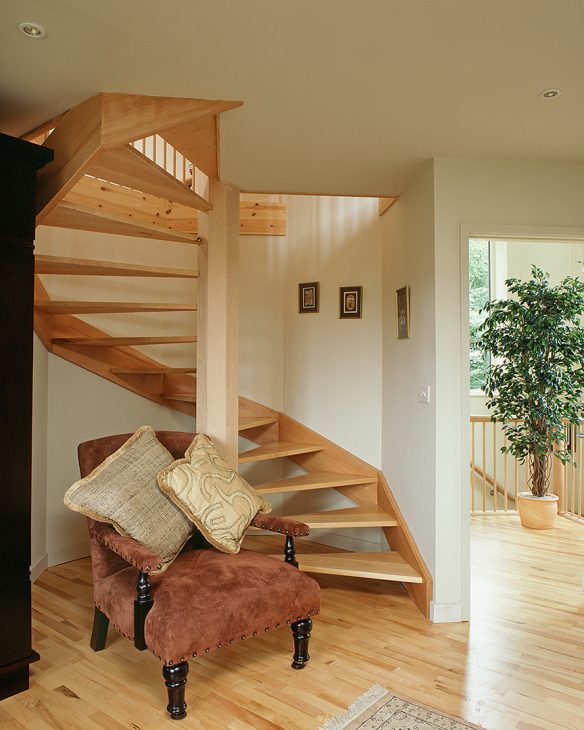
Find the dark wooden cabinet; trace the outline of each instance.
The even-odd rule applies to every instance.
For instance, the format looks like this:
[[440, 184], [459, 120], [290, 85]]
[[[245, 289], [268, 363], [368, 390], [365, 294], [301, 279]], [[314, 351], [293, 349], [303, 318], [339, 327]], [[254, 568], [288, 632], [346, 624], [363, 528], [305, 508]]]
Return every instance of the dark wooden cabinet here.
[[52, 159], [53, 151], [0, 133], [0, 700], [28, 688], [29, 664], [39, 658], [31, 645], [30, 570], [31, 439], [32, 427], [32, 367], [34, 284], [33, 244], [35, 227], [35, 195], [37, 170]]

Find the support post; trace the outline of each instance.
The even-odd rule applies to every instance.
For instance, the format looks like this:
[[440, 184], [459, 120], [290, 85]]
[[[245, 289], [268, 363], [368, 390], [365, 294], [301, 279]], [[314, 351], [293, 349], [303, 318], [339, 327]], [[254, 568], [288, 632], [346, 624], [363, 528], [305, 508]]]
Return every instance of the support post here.
[[139, 571], [137, 586], [137, 596], [134, 602], [134, 644], [136, 648], [142, 651], [147, 649], [144, 633], [144, 626], [147, 615], [154, 603], [151, 593], [151, 584], [148, 574]]
[[197, 431], [208, 434], [230, 468], [238, 469], [238, 321], [239, 311], [238, 257], [239, 239], [239, 191], [236, 187], [210, 180], [210, 200], [213, 207], [212, 211], [199, 214], [199, 234], [205, 241], [199, 248], [199, 277], [197, 348]]

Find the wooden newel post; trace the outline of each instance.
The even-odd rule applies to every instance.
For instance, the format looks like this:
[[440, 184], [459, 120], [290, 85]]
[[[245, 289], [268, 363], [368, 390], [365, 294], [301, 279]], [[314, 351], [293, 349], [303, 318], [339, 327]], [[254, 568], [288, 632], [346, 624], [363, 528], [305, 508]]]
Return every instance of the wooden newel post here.
[[238, 253], [239, 245], [239, 191], [236, 187], [210, 180], [210, 199], [213, 209], [207, 214], [199, 213], [199, 234], [206, 240], [199, 248], [199, 281], [197, 347], [197, 431], [207, 433], [230, 467], [238, 469], [238, 358], [239, 314]]
[[[554, 456], [553, 459], [553, 493], [558, 496], [558, 513], [565, 511], [565, 482], [564, 475], [565, 471], [562, 462]], [[555, 445], [554, 450], [559, 450], [563, 449], [565, 445], [563, 441]]]

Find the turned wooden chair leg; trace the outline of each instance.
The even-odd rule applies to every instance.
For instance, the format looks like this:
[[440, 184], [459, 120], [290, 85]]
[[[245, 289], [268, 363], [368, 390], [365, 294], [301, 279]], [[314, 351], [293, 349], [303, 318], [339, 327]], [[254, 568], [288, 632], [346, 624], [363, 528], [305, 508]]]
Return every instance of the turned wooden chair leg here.
[[294, 652], [292, 668], [298, 670], [302, 669], [310, 659], [308, 649], [312, 626], [312, 621], [309, 617], [291, 624], [291, 627], [294, 639]]
[[295, 550], [295, 545], [293, 536], [288, 535], [285, 542], [284, 557], [285, 562], [290, 564], [297, 568], [298, 568], [298, 562], [296, 561]]
[[95, 651], [102, 651], [105, 647], [109, 623], [109, 619], [101, 610], [95, 607], [94, 618], [90, 646]]
[[168, 703], [167, 708], [171, 719], [176, 720], [183, 719], [186, 715], [187, 705], [185, 701], [185, 690], [189, 668], [188, 662], [181, 662], [175, 665], [164, 665], [163, 670], [163, 674], [168, 692]]

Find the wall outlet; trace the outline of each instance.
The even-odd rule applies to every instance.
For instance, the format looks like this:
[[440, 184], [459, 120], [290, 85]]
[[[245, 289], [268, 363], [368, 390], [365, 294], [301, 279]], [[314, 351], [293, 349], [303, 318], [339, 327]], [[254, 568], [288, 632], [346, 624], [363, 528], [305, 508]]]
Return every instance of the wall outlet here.
[[417, 401], [423, 403], [430, 403], [430, 392], [431, 390], [429, 385], [419, 385], [417, 391]]

